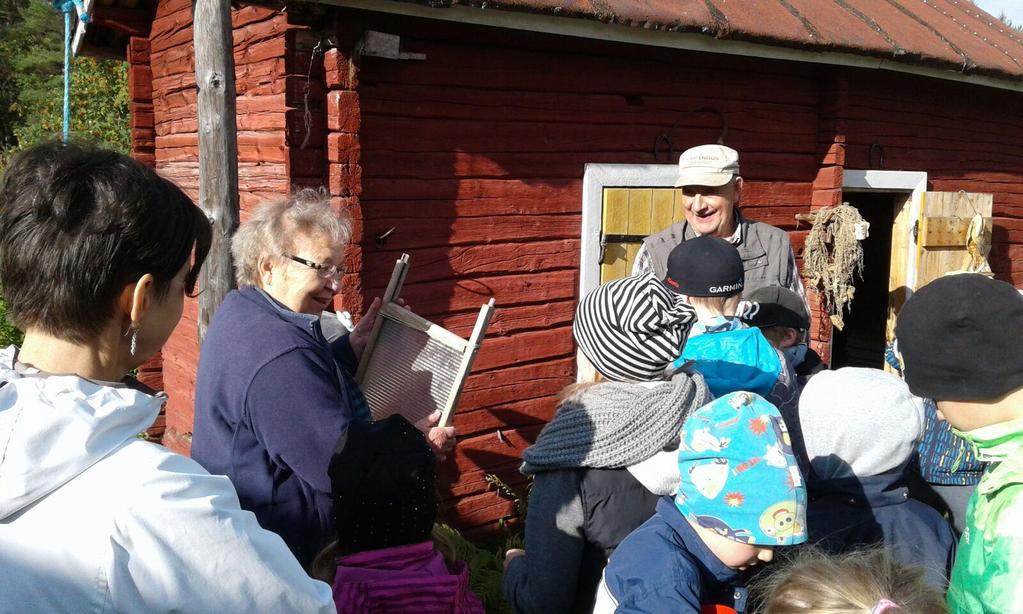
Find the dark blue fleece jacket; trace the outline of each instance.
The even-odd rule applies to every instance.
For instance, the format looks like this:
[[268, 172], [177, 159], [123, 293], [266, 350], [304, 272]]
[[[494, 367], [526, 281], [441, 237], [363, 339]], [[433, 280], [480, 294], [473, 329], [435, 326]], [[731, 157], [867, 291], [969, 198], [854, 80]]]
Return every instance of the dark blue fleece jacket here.
[[808, 496], [807, 519], [809, 541], [834, 554], [879, 544], [890, 548], [895, 559], [903, 564], [925, 568], [927, 581], [936, 588], [945, 590], [956, 550], [955, 535], [949, 523], [934, 509], [909, 497], [903, 473], [893, 473], [874, 476], [823, 480], [813, 479], [807, 481]]
[[332, 347], [323, 338], [317, 317], [291, 311], [256, 288], [249, 287], [229, 292], [210, 324], [201, 352], [197, 376], [192, 457], [213, 474], [228, 475], [237, 490], [242, 508], [253, 511], [262, 527], [280, 535], [302, 565], [307, 567], [320, 549], [334, 539], [330, 481], [326, 472], [337, 441], [351, 419], [368, 418], [360, 393], [343, 368], [354, 372], [355, 358], [345, 336]]
[[676, 507], [671, 497], [663, 497], [658, 501], [655, 515], [626, 537], [612, 555], [604, 571], [602, 590], [606, 588], [617, 604], [616, 612], [620, 614], [633, 613], [698, 614], [703, 605], [714, 604], [730, 606], [740, 613], [745, 611], [747, 593], [745, 588], [735, 587], [740, 578], [738, 572], [726, 566], [713, 554]]

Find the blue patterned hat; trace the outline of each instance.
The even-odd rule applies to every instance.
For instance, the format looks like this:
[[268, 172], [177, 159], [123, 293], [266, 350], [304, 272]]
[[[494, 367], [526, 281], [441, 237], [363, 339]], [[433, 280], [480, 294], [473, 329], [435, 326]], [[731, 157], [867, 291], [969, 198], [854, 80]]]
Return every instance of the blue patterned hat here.
[[692, 522], [737, 542], [767, 546], [794, 545], [806, 541], [806, 490], [792, 450], [789, 434], [782, 418], [776, 407], [756, 394], [747, 392], [734, 392], [705, 405], [690, 416], [683, 425], [679, 455], [681, 482], [675, 498], [676, 508]]

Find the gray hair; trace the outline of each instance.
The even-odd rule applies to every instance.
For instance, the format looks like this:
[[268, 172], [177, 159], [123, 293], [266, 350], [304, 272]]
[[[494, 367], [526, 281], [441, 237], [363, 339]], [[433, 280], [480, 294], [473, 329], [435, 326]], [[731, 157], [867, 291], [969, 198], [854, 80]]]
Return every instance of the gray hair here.
[[247, 221], [241, 224], [232, 240], [231, 249], [234, 261], [236, 282], [239, 287], [259, 285], [259, 263], [266, 259], [279, 259], [283, 253], [293, 251], [295, 237], [325, 237], [334, 245], [343, 245], [350, 241], [352, 234], [351, 224], [347, 217], [331, 207], [328, 193], [323, 189], [305, 188], [284, 199], [262, 203], [253, 210]]

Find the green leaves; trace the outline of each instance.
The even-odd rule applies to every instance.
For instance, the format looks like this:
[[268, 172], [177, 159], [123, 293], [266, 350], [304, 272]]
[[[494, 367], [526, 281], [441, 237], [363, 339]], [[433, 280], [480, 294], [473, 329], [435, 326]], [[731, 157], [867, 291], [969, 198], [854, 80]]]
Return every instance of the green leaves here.
[[[11, 151], [27, 147], [40, 141], [59, 137], [62, 128], [63, 76], [63, 46], [64, 28], [63, 17], [45, 0], [0, 0], [0, 148], [9, 155]], [[127, 89], [127, 62], [78, 57], [72, 62], [71, 117], [72, 135], [76, 138], [103, 145], [127, 153], [130, 148], [129, 101]], [[0, 153], [0, 164], [5, 157]]]
[[[0, 173], [15, 152], [41, 141], [60, 137], [62, 128], [64, 19], [47, 0], [0, 0]], [[80, 57], [73, 59], [71, 101], [73, 137], [109, 147], [125, 153], [130, 151], [129, 100], [127, 86], [127, 63]], [[6, 309], [0, 300], [0, 347], [21, 343], [22, 334], [5, 319]]]
[[0, 296], [0, 348], [5, 348], [11, 345], [21, 346], [24, 337], [23, 333], [7, 321], [6, 316], [6, 304]]

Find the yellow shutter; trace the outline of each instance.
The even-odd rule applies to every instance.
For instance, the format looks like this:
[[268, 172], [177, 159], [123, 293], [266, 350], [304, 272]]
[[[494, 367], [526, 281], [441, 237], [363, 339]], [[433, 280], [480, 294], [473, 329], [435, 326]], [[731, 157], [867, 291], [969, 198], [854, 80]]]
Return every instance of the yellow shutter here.
[[602, 227], [603, 256], [600, 265], [600, 283], [604, 283], [630, 275], [638, 250], [644, 238], [684, 219], [684, 210], [682, 205], [681, 190], [673, 188], [637, 188], [605, 188], [603, 192]]

